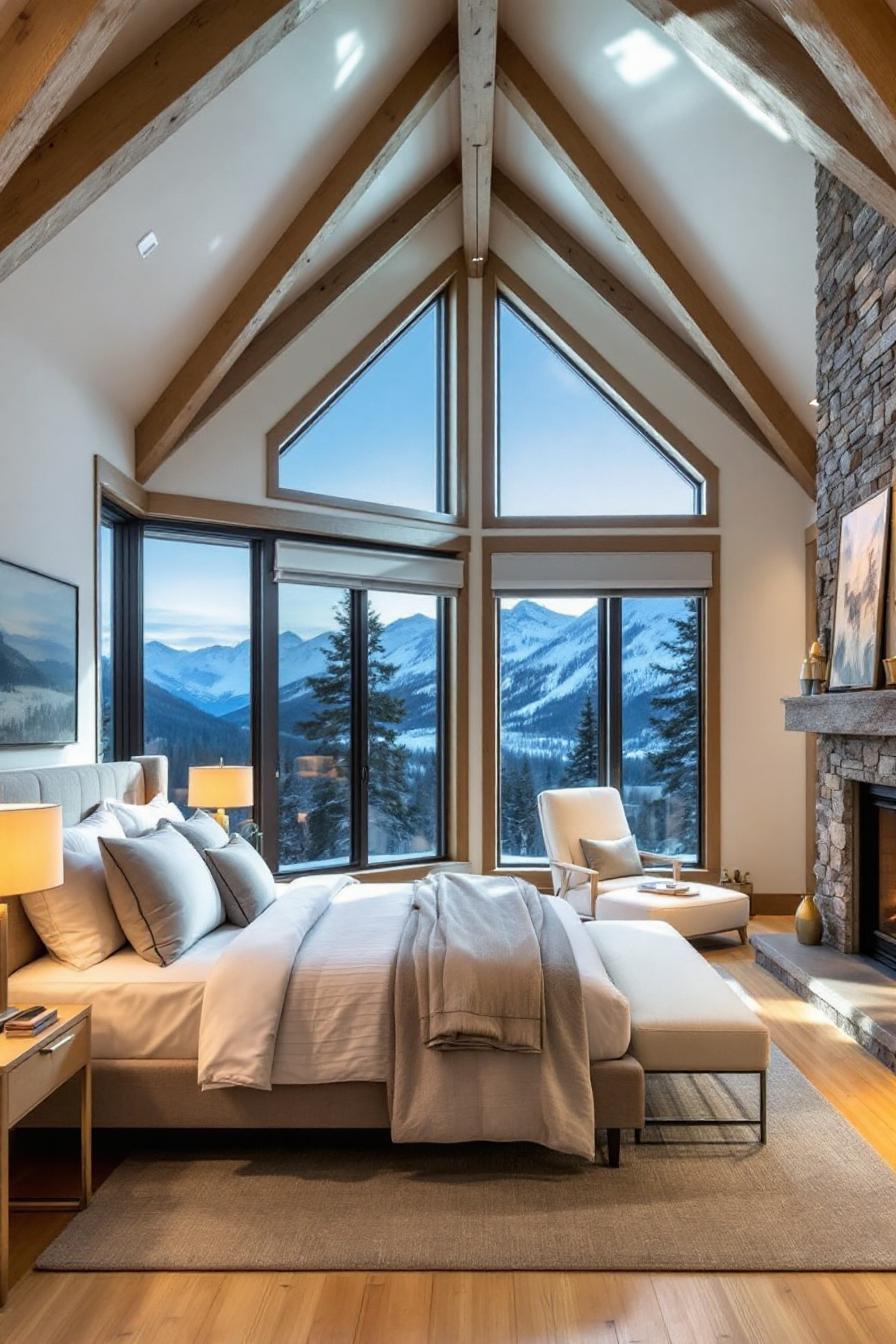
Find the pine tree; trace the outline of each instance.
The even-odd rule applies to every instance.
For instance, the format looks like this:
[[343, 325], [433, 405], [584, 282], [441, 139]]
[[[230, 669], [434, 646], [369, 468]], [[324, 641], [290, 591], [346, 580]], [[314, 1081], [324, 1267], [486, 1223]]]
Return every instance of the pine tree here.
[[308, 859], [340, 857], [350, 852], [350, 819], [346, 793], [351, 743], [351, 596], [347, 591], [335, 610], [335, 628], [330, 634], [325, 652], [326, 670], [317, 676], [309, 677], [307, 683], [318, 707], [315, 715], [294, 726], [326, 761], [326, 773], [314, 780], [308, 807], [305, 855]]
[[663, 787], [667, 834], [660, 838], [667, 844], [673, 841], [681, 853], [696, 853], [698, 833], [700, 743], [700, 706], [697, 652], [699, 645], [699, 609], [697, 599], [685, 599], [683, 615], [672, 620], [674, 634], [659, 642], [658, 649], [666, 658], [652, 666], [659, 683], [653, 693], [649, 727], [652, 735], [647, 754], [655, 781]]
[[[313, 717], [295, 726], [322, 756], [332, 758], [332, 765], [315, 784], [308, 819], [308, 858], [337, 857], [349, 854], [350, 822], [346, 784], [349, 771], [352, 711], [351, 698], [351, 596], [347, 591], [336, 610], [336, 624], [325, 651], [326, 671], [307, 680], [318, 707]], [[395, 853], [408, 844], [413, 826], [413, 802], [408, 792], [408, 751], [398, 743], [398, 729], [404, 719], [404, 699], [388, 689], [398, 669], [384, 657], [383, 626], [379, 615], [370, 607], [368, 614], [367, 680], [368, 713], [368, 806], [380, 832], [379, 840], [385, 850]]]
[[409, 777], [409, 752], [398, 743], [398, 730], [405, 717], [405, 700], [388, 689], [398, 669], [385, 659], [382, 620], [370, 604], [368, 610], [368, 651], [367, 655], [369, 808], [377, 813], [377, 821], [387, 837], [386, 845], [388, 852], [402, 852], [407, 848], [415, 827], [416, 809]]
[[509, 856], [527, 857], [536, 853], [539, 845], [539, 826], [537, 812], [536, 790], [528, 755], [504, 758], [501, 786], [502, 852]]
[[566, 788], [593, 785], [597, 783], [599, 759], [599, 742], [597, 716], [595, 712], [596, 686], [593, 682], [588, 688], [582, 706], [576, 731], [576, 738], [569, 754], [561, 781], [561, 787]]

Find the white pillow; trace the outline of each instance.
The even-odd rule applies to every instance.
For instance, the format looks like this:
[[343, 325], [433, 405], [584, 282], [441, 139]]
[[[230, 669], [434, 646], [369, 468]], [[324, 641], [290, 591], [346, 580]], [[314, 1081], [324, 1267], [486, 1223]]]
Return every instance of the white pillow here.
[[106, 959], [125, 944], [125, 936], [114, 911], [107, 888], [105, 872], [97, 841], [94, 854], [63, 849], [64, 881], [60, 888], [23, 895], [21, 899], [28, 918], [50, 953], [59, 960], [79, 970], [84, 970]]
[[110, 898], [127, 940], [141, 957], [158, 965], [169, 965], [201, 938], [224, 922], [225, 914], [222, 900], [214, 880], [201, 856], [189, 841], [172, 828], [161, 828], [138, 837], [102, 840], [100, 844]]
[[118, 800], [110, 799], [103, 802], [103, 807], [112, 811], [122, 826], [125, 837], [132, 838], [144, 835], [156, 829], [160, 821], [164, 818], [183, 823], [184, 818], [179, 808], [173, 803], [168, 801], [163, 793], [159, 793], [148, 803], [143, 805], [129, 804]]
[[99, 837], [124, 838], [124, 832], [121, 823], [108, 806], [104, 804], [75, 826], [63, 828], [63, 851], [100, 857], [99, 846]]

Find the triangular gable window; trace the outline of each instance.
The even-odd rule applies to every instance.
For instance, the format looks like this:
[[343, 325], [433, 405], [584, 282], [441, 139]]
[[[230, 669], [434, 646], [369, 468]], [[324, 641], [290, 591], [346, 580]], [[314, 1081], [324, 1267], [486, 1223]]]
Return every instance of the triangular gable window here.
[[698, 515], [704, 512], [704, 480], [578, 366], [508, 299], [498, 296], [498, 347], [497, 514], [504, 517], [637, 517]]
[[446, 453], [447, 293], [442, 291], [393, 335], [359, 370], [278, 446], [278, 487], [281, 492], [377, 506], [393, 511], [437, 513], [446, 511]]

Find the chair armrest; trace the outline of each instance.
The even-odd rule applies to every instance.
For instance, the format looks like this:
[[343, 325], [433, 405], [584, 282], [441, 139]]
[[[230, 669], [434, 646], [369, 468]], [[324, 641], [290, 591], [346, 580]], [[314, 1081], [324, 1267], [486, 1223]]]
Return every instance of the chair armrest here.
[[673, 880], [680, 881], [683, 866], [682, 861], [672, 856], [660, 854], [648, 851], [638, 851], [642, 861], [646, 861], [653, 866], [668, 866], [672, 868], [673, 876]]
[[561, 879], [559, 889], [556, 894], [559, 899], [569, 899], [570, 878], [574, 874], [580, 874], [588, 877], [591, 908], [591, 919], [595, 918], [595, 914], [598, 895], [599, 871], [583, 866], [560, 861], [548, 860], [551, 867], [561, 870]]
[[598, 871], [584, 866], [553, 860], [549, 861], [550, 866], [558, 868], [571, 873], [577, 873], [589, 876], [593, 875], [598, 876]]

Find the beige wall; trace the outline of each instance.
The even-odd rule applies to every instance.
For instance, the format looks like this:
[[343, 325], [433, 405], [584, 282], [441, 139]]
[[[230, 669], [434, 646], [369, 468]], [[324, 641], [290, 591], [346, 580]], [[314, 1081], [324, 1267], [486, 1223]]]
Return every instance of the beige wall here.
[[14, 322], [0, 317], [0, 556], [79, 585], [79, 707], [77, 744], [64, 748], [0, 749], [0, 770], [30, 764], [53, 764], [94, 760], [96, 748], [96, 694], [94, 642], [94, 609], [95, 593], [93, 455], [98, 452], [129, 473], [133, 470], [133, 429], [115, 412], [23, 336]]

